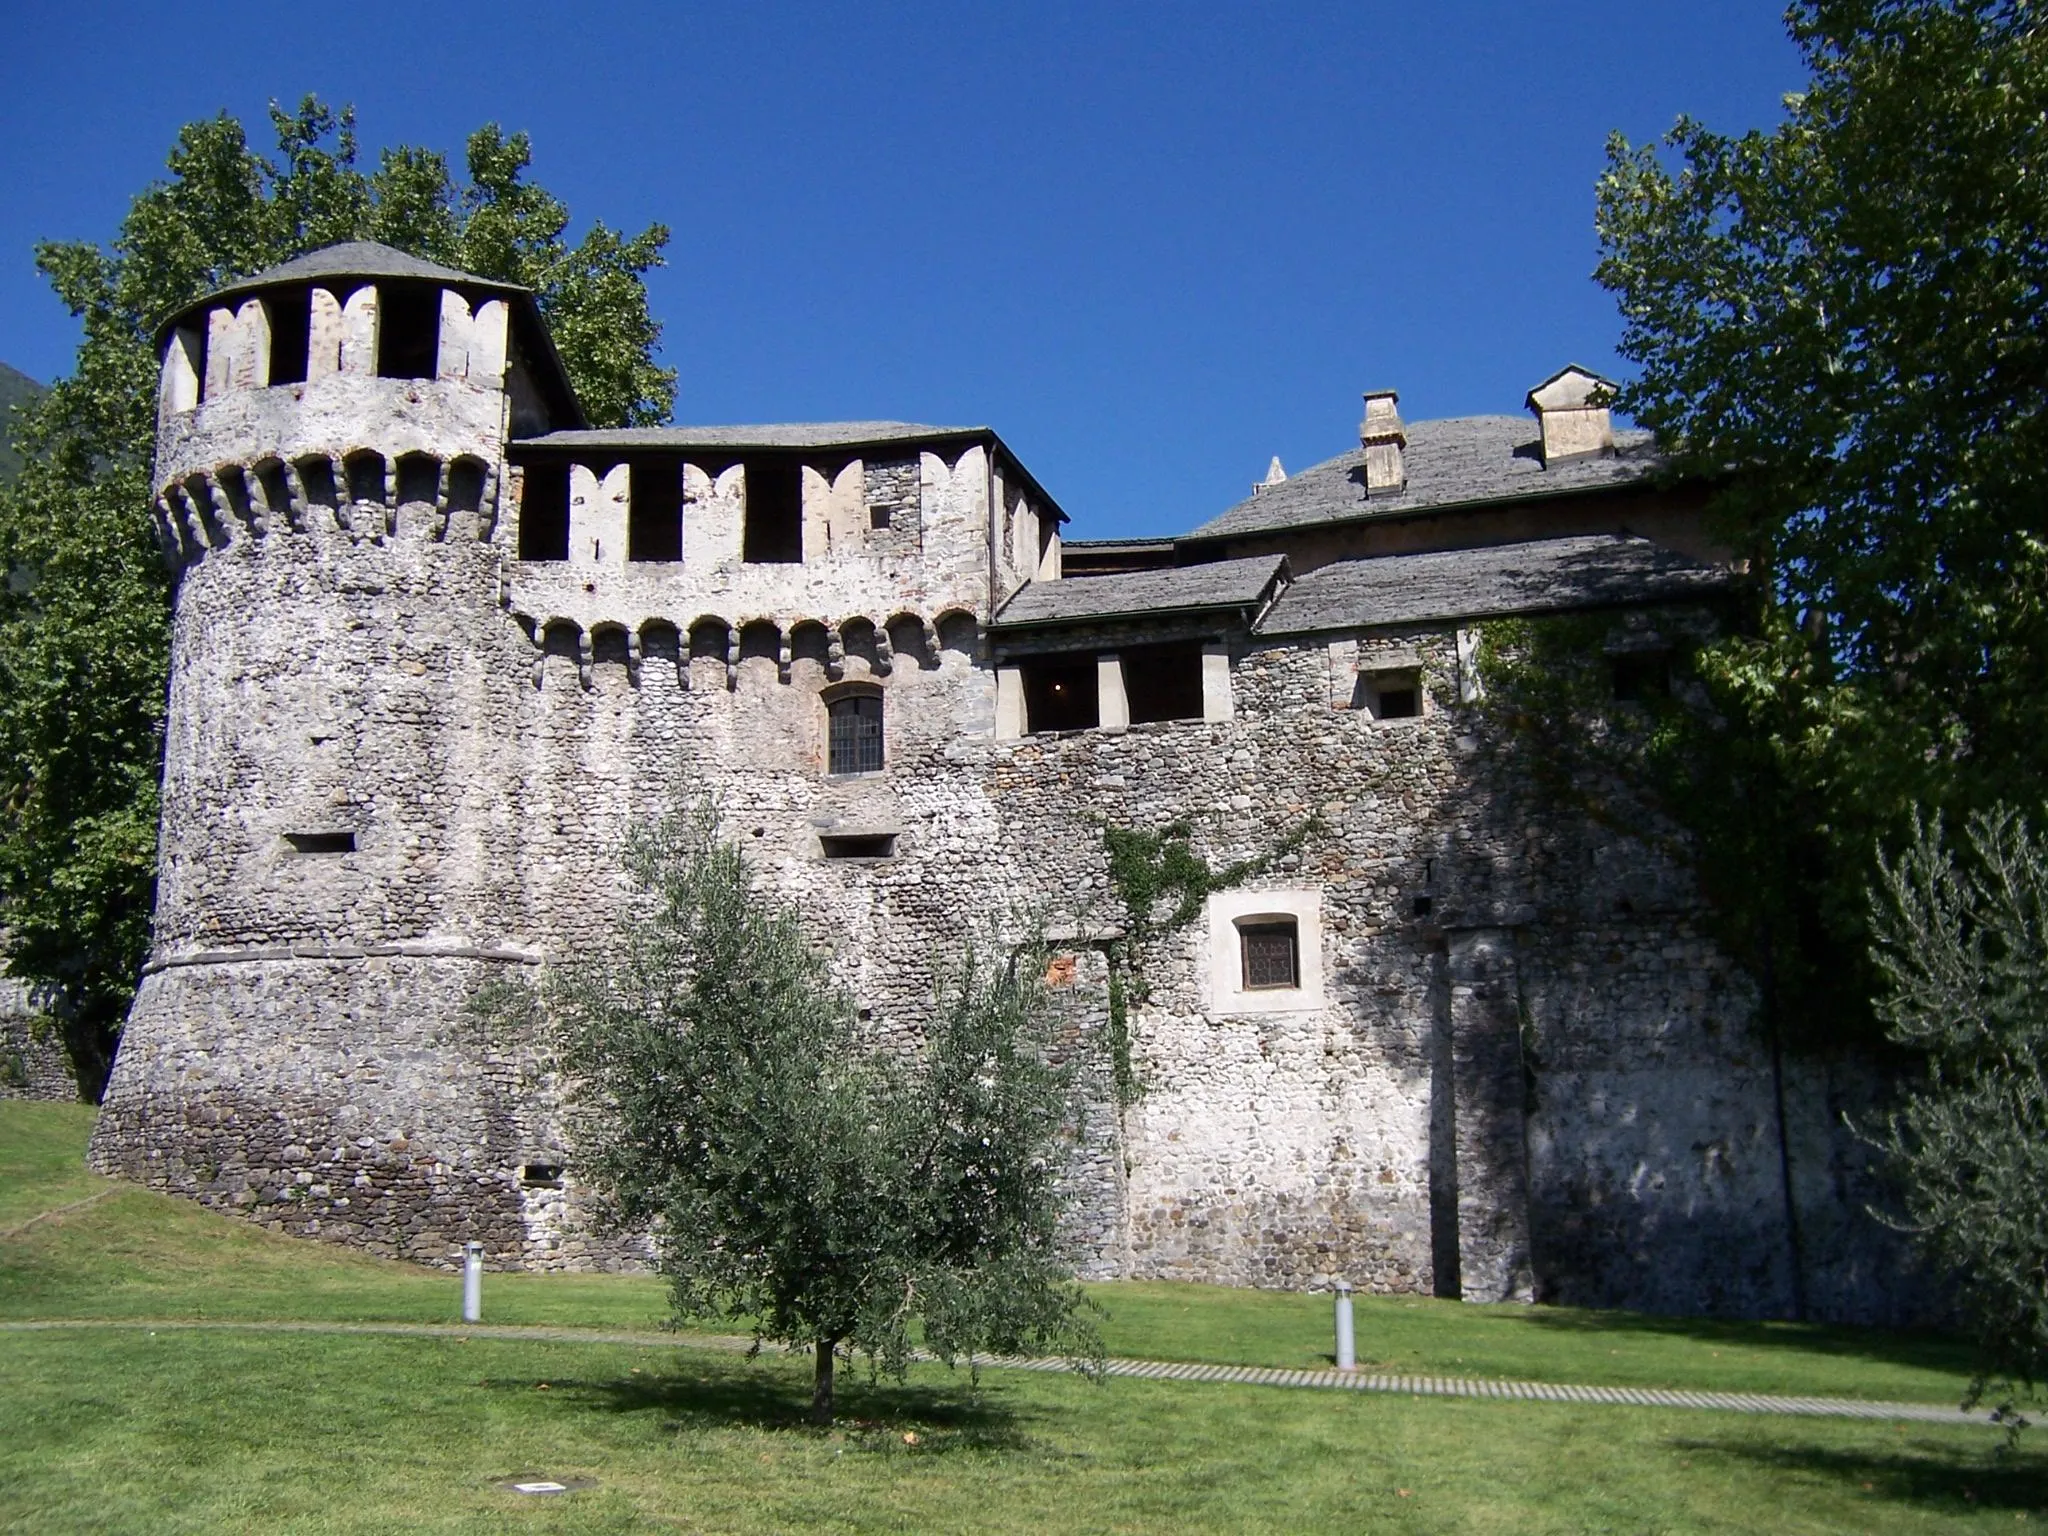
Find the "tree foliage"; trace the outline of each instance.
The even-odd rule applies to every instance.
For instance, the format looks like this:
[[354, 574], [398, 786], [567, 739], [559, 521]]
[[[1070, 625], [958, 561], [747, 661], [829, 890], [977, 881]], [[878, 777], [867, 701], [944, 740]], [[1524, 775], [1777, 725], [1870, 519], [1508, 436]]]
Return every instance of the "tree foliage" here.
[[1864, 896], [1878, 840], [1899, 833], [1916, 804], [1962, 814], [2048, 790], [2048, 690], [2040, 685], [2048, 634], [2048, 228], [2048, 39], [2029, 0], [1799, 0], [1786, 19], [1812, 77], [1775, 130], [1728, 137], [1683, 118], [1659, 148], [1613, 140], [1598, 195], [1599, 280], [1616, 294], [1626, 325], [1621, 350], [1640, 370], [1617, 404], [1657, 433], [1677, 472], [1718, 485], [1719, 527], [1747, 569], [1744, 622], [1697, 657], [1718, 721], [1752, 752], [1758, 820], [1795, 830], [1798, 857], [1764, 864], [1807, 888], [1759, 899], [1808, 912], [1831, 951], [1852, 956], [1865, 948]]
[[1005, 963], [970, 951], [914, 1057], [864, 1044], [853, 1000], [834, 982], [791, 907], [757, 888], [739, 848], [719, 837], [715, 814], [701, 809], [634, 836], [625, 863], [644, 907], [614, 955], [554, 972], [537, 999], [557, 1030], [572, 1097], [573, 1140], [582, 1170], [608, 1197], [609, 1217], [630, 1229], [651, 1228], [678, 1314], [746, 1322], [760, 1339], [813, 1348], [817, 1364], [813, 1417], [830, 1422], [835, 1354], [851, 1348], [900, 1378], [916, 1341], [950, 1363], [962, 1355], [1060, 1347], [1100, 1355], [1083, 1298], [1057, 1248], [1058, 1182], [1073, 1112], [1067, 1073], [1053, 1064], [1044, 955], [1029, 945]]
[[[1696, 614], [1672, 612], [1657, 621], [1657, 652], [1610, 652], [1625, 636], [1611, 614], [1564, 615], [1496, 621], [1484, 629], [1478, 661], [1487, 686], [1483, 710], [1503, 728], [1496, 741], [1510, 778], [1533, 785], [1532, 806], [1568, 809], [1614, 836], [1634, 839], [1692, 870], [1706, 899], [1716, 940], [1760, 985], [1770, 1040], [1807, 1053], [1874, 1041], [1869, 1003], [1873, 980], [1864, 946], [1864, 909], [1848, 910], [1828, 829], [1830, 809], [1814, 785], [1787, 772], [1780, 741], [1762, 728], [1752, 701], [1728, 675], [1728, 656], [1743, 651], [1751, 636], [1713, 633]], [[1615, 665], [1632, 654], [1664, 669], [1656, 682], [1625, 702], [1615, 699]], [[1739, 625], [1749, 616], [1739, 607], [1722, 617]]]
[[2007, 809], [1971, 815], [1963, 859], [1952, 859], [1937, 824], [1916, 824], [1899, 858], [1883, 867], [1874, 905], [1875, 957], [1887, 984], [1878, 1008], [1895, 1041], [1925, 1057], [1925, 1076], [1906, 1092], [1879, 1139], [1902, 1179], [1908, 1229], [1954, 1282], [1984, 1355], [1968, 1400], [1997, 1396], [1999, 1416], [2019, 1426], [2018, 1407], [2048, 1376], [2048, 1034], [2048, 840]]
[[360, 167], [353, 117], [308, 98], [294, 113], [272, 108], [276, 156], [257, 154], [239, 123], [225, 115], [184, 127], [170, 155], [168, 177], [137, 194], [109, 249], [86, 243], [40, 245], [36, 261], [84, 329], [74, 371], [26, 409], [18, 441], [28, 460], [17, 483], [0, 491], [0, 928], [8, 934], [10, 972], [50, 990], [83, 1091], [96, 1098], [148, 939], [168, 643], [169, 587], [149, 531], [156, 367], [150, 332], [164, 316], [221, 285], [336, 240], [370, 238], [479, 275], [532, 287], [588, 414], [602, 426], [665, 420], [674, 376], [652, 362], [660, 331], [648, 312], [643, 281], [668, 238], [659, 225], [629, 238], [598, 224], [572, 246], [565, 206], [527, 179], [529, 141], [487, 125], [469, 138], [466, 181], [457, 182], [442, 155], [418, 147], [385, 150], [374, 170]]

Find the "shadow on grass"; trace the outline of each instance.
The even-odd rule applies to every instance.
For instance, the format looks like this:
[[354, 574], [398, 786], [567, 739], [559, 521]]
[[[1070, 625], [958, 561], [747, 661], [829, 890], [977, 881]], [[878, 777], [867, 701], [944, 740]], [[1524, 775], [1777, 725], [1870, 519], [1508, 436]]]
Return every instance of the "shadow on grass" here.
[[1933, 1330], [1895, 1330], [1768, 1321], [1746, 1321], [1569, 1308], [1536, 1307], [1524, 1314], [1529, 1324], [1552, 1332], [1602, 1336], [1630, 1335], [1675, 1338], [1712, 1345], [1765, 1349], [1780, 1348], [1851, 1358], [1965, 1377], [1972, 1373], [1976, 1358], [1968, 1342]]
[[2023, 1444], [2012, 1453], [1982, 1442], [1969, 1445], [1929, 1439], [1903, 1440], [1888, 1451], [1862, 1451], [1793, 1443], [1761, 1444], [1711, 1440], [1670, 1441], [1675, 1449], [1737, 1465], [1826, 1479], [1838, 1485], [1847, 1507], [1858, 1496], [1963, 1512], [1986, 1509], [2031, 1512], [2048, 1508], [2048, 1465], [2038, 1448]]
[[929, 1455], [965, 1451], [1044, 1451], [1044, 1447], [1025, 1433], [1014, 1410], [966, 1382], [940, 1387], [869, 1381], [865, 1373], [843, 1372], [836, 1396], [835, 1422], [829, 1429], [810, 1423], [808, 1394], [791, 1379], [748, 1370], [728, 1373], [642, 1373], [604, 1378], [488, 1378], [480, 1384], [491, 1391], [521, 1395], [540, 1393], [607, 1412], [650, 1415], [669, 1433], [748, 1429], [845, 1439], [872, 1450]]

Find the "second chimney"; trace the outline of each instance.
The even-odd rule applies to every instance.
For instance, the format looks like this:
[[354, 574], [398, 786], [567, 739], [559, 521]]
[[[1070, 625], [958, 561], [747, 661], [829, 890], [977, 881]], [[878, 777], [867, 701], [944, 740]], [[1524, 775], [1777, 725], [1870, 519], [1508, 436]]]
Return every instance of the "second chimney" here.
[[1367, 496], [1397, 493], [1405, 487], [1404, 452], [1407, 440], [1404, 426], [1398, 411], [1398, 393], [1390, 390], [1364, 392], [1365, 413], [1360, 426], [1360, 439], [1364, 450]]
[[1617, 387], [1612, 382], [1577, 365], [1569, 365], [1530, 391], [1525, 403], [1537, 416], [1540, 424], [1543, 463], [1547, 467], [1584, 458], [1613, 455], [1615, 446], [1609, 403]]

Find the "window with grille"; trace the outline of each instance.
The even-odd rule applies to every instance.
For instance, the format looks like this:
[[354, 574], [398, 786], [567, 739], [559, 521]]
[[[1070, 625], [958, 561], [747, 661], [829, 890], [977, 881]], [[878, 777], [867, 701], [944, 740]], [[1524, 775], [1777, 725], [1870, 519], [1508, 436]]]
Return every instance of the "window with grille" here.
[[879, 695], [857, 694], [832, 700], [828, 705], [829, 735], [828, 771], [833, 774], [855, 774], [881, 771], [883, 764], [883, 700]]
[[1298, 932], [1295, 920], [1239, 924], [1243, 969], [1243, 986], [1246, 991], [1299, 988]]

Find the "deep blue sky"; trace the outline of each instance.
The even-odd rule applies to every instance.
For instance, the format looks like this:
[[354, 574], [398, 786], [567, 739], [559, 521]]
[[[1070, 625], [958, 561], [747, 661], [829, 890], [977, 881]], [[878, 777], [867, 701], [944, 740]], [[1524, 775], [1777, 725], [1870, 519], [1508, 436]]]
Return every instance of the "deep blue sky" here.
[[265, 103], [310, 92], [357, 107], [365, 149], [411, 141], [459, 155], [468, 130], [489, 119], [533, 134], [537, 176], [583, 220], [672, 226], [669, 264], [650, 284], [685, 422], [883, 417], [995, 426], [1090, 537], [1180, 531], [1242, 496], [1275, 452], [1299, 469], [1352, 443], [1364, 388], [1396, 387], [1408, 419], [1519, 409], [1526, 390], [1569, 360], [1612, 372], [1619, 319], [1593, 282], [1592, 196], [1608, 131], [1652, 138], [1684, 111], [1726, 130], [1773, 123], [1801, 75], [1775, 0], [1372, 3], [682, 4], [43, 4], [6, 0], [0, 73], [0, 359], [44, 380], [67, 370], [77, 332], [30, 264], [37, 238], [109, 240], [132, 193], [159, 174], [178, 125], [226, 109], [262, 132]]

